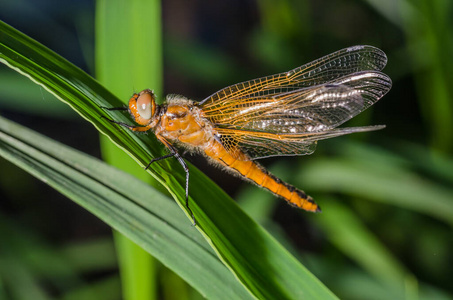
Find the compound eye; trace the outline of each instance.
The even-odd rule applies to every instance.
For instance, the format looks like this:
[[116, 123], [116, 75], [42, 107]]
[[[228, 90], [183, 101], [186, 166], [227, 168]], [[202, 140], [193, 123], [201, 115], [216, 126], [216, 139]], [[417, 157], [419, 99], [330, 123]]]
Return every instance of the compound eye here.
[[152, 94], [148, 93], [141, 93], [137, 100], [137, 110], [140, 116], [144, 119], [149, 120], [153, 115], [154, 105], [154, 101], [152, 97]]

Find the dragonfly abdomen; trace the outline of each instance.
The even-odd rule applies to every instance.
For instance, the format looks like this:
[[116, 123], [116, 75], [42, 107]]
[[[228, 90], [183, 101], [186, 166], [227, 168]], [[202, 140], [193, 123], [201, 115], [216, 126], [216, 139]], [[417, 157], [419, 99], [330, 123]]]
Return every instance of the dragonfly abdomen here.
[[208, 156], [234, 172], [234, 173], [242, 176], [243, 177], [268, 190], [278, 197], [282, 198], [292, 205], [308, 211], [319, 212], [320, 210], [319, 206], [315, 203], [313, 199], [302, 191], [287, 183], [281, 180], [263, 168], [258, 164], [251, 160], [247, 160], [247, 156], [241, 152], [234, 157], [224, 148], [222, 144], [214, 140], [209, 147], [205, 147], [204, 151]]
[[[278, 178], [274, 175], [259, 166], [258, 164], [254, 163], [255, 167], [254, 172], [250, 174], [248, 178], [253, 181], [254, 177], [261, 177], [260, 173], [265, 175], [265, 181], [261, 184], [255, 183], [267, 189], [277, 196], [284, 199], [291, 205], [308, 211], [317, 212], [321, 211], [320, 207], [316, 204], [314, 200], [304, 192]], [[259, 173], [255, 176], [253, 173]]]

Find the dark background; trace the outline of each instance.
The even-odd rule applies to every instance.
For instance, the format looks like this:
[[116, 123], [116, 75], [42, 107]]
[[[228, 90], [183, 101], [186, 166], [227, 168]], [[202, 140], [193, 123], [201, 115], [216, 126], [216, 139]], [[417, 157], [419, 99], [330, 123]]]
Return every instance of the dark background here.
[[[346, 125], [355, 126], [386, 124], [387, 128], [383, 131], [319, 142], [317, 153], [309, 157], [273, 159], [262, 162], [280, 176], [313, 195], [323, 208], [327, 208], [329, 201], [337, 201], [349, 207], [356, 215], [360, 222], [408, 272], [407, 285], [419, 285], [421, 298], [429, 294], [431, 298], [445, 299], [453, 294], [451, 280], [453, 273], [451, 223], [418, 209], [383, 199], [370, 188], [371, 197], [350, 194], [347, 188], [323, 189], [322, 181], [315, 187], [289, 179], [298, 177], [298, 170], [289, 167], [296, 164], [303, 170], [305, 164], [316, 167], [318, 161], [352, 156], [341, 151], [360, 144], [358, 157], [372, 162], [377, 157], [366, 153], [385, 154], [382, 166], [414, 177], [413, 189], [423, 189], [419, 182], [453, 197], [453, 166], [452, 55], [453, 43], [452, 4], [448, 0], [350, 1], [331, 0], [291, 1], [193, 1], [169, 0], [162, 4], [164, 48], [164, 94], [177, 93], [198, 101], [230, 84], [288, 70], [342, 48], [359, 44], [369, 44], [383, 49], [390, 59], [385, 71], [393, 80], [393, 88], [381, 101]], [[90, 214], [53, 190], [4, 160], [0, 158], [0, 265], [18, 264], [16, 277], [34, 278], [32, 286], [45, 295], [61, 296], [83, 286], [92, 286], [105, 282], [117, 282], [118, 276], [110, 228]], [[312, 272], [342, 299], [362, 299], [372, 294], [375, 299], [388, 299], [393, 293], [379, 278], [332, 240], [332, 234], [314, 218], [323, 218], [294, 210], [278, 199], [272, 198], [265, 220], [259, 220], [288, 245]], [[94, 18], [95, 4], [91, 1], [23, 1], [0, 2], [0, 19], [42, 43], [94, 76]], [[0, 113], [6, 117], [89, 154], [100, 157], [98, 133], [92, 126], [41, 88], [5, 67], [0, 66]], [[259, 189], [207, 165], [201, 157], [187, 157], [236, 199], [243, 200]], [[44, 260], [56, 252], [62, 264], [70, 265], [75, 271], [77, 280], [43, 276]], [[120, 299], [119, 287], [115, 285], [107, 299]], [[11, 289], [7, 274], [0, 270], [5, 290]], [[147, 12], [137, 12], [138, 18]]]

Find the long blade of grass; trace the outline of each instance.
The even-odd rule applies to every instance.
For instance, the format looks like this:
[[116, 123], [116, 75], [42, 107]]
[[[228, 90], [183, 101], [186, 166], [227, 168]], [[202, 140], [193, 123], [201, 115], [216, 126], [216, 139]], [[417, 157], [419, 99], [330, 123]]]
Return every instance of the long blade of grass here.
[[323, 205], [328, 208], [324, 210], [325, 218], [319, 218], [315, 220], [324, 230], [329, 236], [329, 240], [350, 257], [356, 261], [382, 282], [398, 287], [403, 286], [404, 281], [409, 274], [396, 258], [391, 255], [388, 251], [348, 208], [335, 201], [330, 201], [327, 205]]
[[[161, 22], [160, 0], [136, 0], [126, 1], [116, 0], [98, 0], [96, 4], [96, 26], [95, 45], [96, 77], [116, 95], [126, 100], [133, 92], [151, 87], [157, 95], [161, 95], [163, 77], [162, 69]], [[115, 241], [119, 260], [124, 299], [139, 300], [157, 299], [157, 266], [151, 256], [120, 234], [114, 233]], [[101, 135], [101, 149], [104, 160], [117, 167], [134, 175], [142, 180], [150, 182], [152, 178], [129, 157], [108, 140], [105, 136]], [[136, 11], [146, 12], [148, 18], [137, 18]], [[115, 62], [114, 68], [110, 62]], [[153, 185], [159, 185], [155, 181]]]
[[193, 227], [187, 225], [182, 213], [174, 203], [145, 183], [96, 159], [65, 146], [12, 122], [0, 117], [0, 155], [53, 187], [131, 239], [178, 273], [207, 297], [229, 299], [238, 298], [250, 298], [248, 294], [216, 256]]
[[401, 12], [403, 23], [402, 28], [405, 32], [408, 49], [408, 53], [416, 65], [424, 61], [428, 61], [424, 68], [415, 72], [415, 81], [421, 113], [430, 129], [430, 136], [433, 148], [444, 153], [451, 153], [453, 146], [453, 136], [451, 132], [453, 125], [453, 107], [451, 99], [453, 95], [453, 91], [450, 79], [453, 77], [453, 64], [450, 58], [453, 50], [453, 41], [451, 31], [451, 11], [453, 6], [451, 1], [438, 1], [423, 0], [419, 1], [408, 1], [402, 4], [404, 8]]
[[[336, 298], [331, 292], [265, 231], [248, 217], [226, 194], [204, 175], [195, 168], [189, 166], [191, 171], [190, 192], [190, 204], [197, 221], [197, 228], [213, 248], [219, 257], [245, 287], [256, 297], [271, 299], [298, 299], [302, 298], [319, 299]], [[127, 117], [118, 112], [106, 112], [101, 106], [120, 106], [121, 102], [89, 76], [43, 46], [3, 23], [0, 23], [0, 60], [40, 84], [63, 101], [67, 103], [143, 166], [147, 164], [152, 158], [162, 154], [162, 147], [152, 135], [136, 135], [99, 117], [104, 116], [120, 121], [128, 122]], [[184, 204], [184, 189], [185, 175], [178, 163], [172, 160], [167, 160], [152, 165], [148, 172], [167, 188], [189, 218], [188, 212]], [[177, 272], [187, 281], [203, 292], [207, 289], [197, 281], [199, 270], [195, 267]], [[135, 213], [130, 215], [129, 221], [134, 222]], [[97, 212], [98, 207], [90, 207], [90, 211]], [[186, 219], [188, 228], [190, 222]], [[153, 231], [146, 231], [149, 235]]]
[[338, 191], [350, 195], [358, 196], [363, 198], [388, 204], [395, 205], [429, 215], [453, 225], [453, 191], [445, 188], [438, 184], [416, 176], [403, 168], [395, 168], [380, 161], [358, 161], [351, 159], [319, 159], [305, 165], [302, 172], [299, 177], [299, 181], [304, 183], [314, 189], [325, 192], [333, 192]]

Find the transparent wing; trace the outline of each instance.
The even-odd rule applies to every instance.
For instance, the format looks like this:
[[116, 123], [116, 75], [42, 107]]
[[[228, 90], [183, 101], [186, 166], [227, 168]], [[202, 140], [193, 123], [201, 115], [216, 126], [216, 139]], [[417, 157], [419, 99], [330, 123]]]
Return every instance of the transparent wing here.
[[249, 98], [245, 101], [241, 99], [229, 99], [224, 101], [221, 111], [213, 118], [213, 112], [203, 110], [204, 114], [218, 127], [228, 127], [234, 129], [264, 131], [274, 133], [299, 133], [320, 131], [337, 127], [358, 114], [379, 100], [391, 87], [391, 80], [387, 75], [376, 71], [368, 71], [351, 74], [335, 80], [330, 83], [301, 89], [271, 97], [257, 97]]
[[220, 140], [228, 151], [233, 155], [243, 150], [253, 159], [273, 156], [310, 154], [314, 151], [317, 140], [352, 133], [380, 129], [376, 127], [369, 127], [334, 129], [372, 105], [388, 92], [392, 84], [390, 78], [379, 71], [385, 66], [387, 59], [382, 50], [369, 46], [357, 46], [338, 51], [305, 65], [290, 71], [237, 84], [221, 90], [198, 104], [202, 109], [204, 117], [208, 118], [213, 124]]
[[262, 132], [255, 132], [243, 130], [227, 129], [219, 128], [220, 140], [224, 146], [233, 156], [237, 156], [239, 151], [245, 152], [252, 160], [260, 159], [275, 156], [283, 156], [306, 155], [313, 153], [315, 150], [317, 141], [320, 140], [339, 136], [359, 132], [364, 132], [378, 130], [384, 128], [385, 126], [380, 125], [378, 126], [355, 127], [347, 128], [337, 128], [325, 131], [317, 132], [312, 132], [304, 134], [278, 134]]
[[334, 80], [352, 73], [369, 70], [381, 71], [387, 63], [387, 58], [384, 52], [377, 48], [370, 46], [365, 46], [361, 45], [343, 49], [318, 59], [302, 66], [289, 71], [236, 84], [225, 88], [217, 92], [200, 102], [199, 105], [204, 109], [215, 112], [216, 108], [221, 107], [224, 101], [232, 98], [239, 99], [259, 97], [265, 96], [270, 97], [275, 95], [289, 92], [306, 87], [318, 85]]

